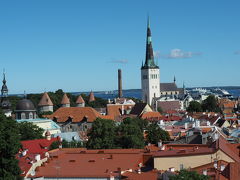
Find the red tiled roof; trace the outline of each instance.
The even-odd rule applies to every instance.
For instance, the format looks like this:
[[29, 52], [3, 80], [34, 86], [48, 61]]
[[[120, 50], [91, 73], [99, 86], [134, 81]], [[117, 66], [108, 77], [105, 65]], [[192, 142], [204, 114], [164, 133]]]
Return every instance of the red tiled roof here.
[[52, 143], [53, 142], [58, 140], [58, 138], [51, 138], [50, 140], [44, 139], [39, 139], [31, 140], [21, 141], [21, 142], [23, 149], [28, 149], [28, 153], [44, 153], [48, 151], [49, 150], [44, 148], [47, 147], [49, 147]]
[[128, 104], [125, 105], [107, 104], [107, 114], [113, 117], [117, 117], [122, 115], [122, 107], [123, 109], [123, 110], [127, 110], [131, 109], [134, 105], [128, 105], [130, 104], [126, 105]]
[[157, 103], [158, 107], [161, 107], [163, 111], [173, 110], [177, 110], [181, 108], [180, 102], [178, 101], [158, 101]]
[[91, 91], [89, 97], [89, 102], [95, 101], [94, 93]]
[[[76, 148], [74, 149], [65, 149], [57, 151], [54, 151], [54, 153], [50, 153], [52, 158], [51, 157], [50, 161], [43, 166], [39, 167], [35, 177], [69, 177], [73, 178], [74, 177], [106, 177], [115, 176], [119, 174], [119, 170], [124, 171], [129, 169], [136, 170], [139, 168], [138, 164], [143, 162], [142, 150], [132, 149], [127, 150], [123, 149], [101, 150], [87, 150]], [[56, 169], [56, 163], [59, 166]]]
[[[22, 172], [24, 172], [20, 175], [25, 176], [31, 167], [33, 165], [29, 162], [35, 162], [35, 157], [38, 153], [40, 155], [41, 159], [45, 157], [45, 154], [50, 146], [54, 141], [58, 141], [58, 138], [51, 138], [50, 140], [44, 139], [29, 140], [25, 141], [21, 141], [22, 147], [22, 149], [19, 154], [16, 155], [16, 157], [19, 161], [19, 166]], [[21, 154], [23, 150], [27, 150], [27, 151], [26, 155], [22, 156]]]
[[157, 180], [158, 178], [158, 171], [149, 171], [147, 172], [143, 172], [139, 173], [135, 172], [127, 172], [122, 175], [122, 179], [127, 180]]
[[61, 99], [61, 104], [70, 104], [70, 102], [69, 97], [68, 99], [66, 92], [63, 96], [62, 101]]
[[142, 114], [141, 117], [143, 119], [156, 119], [154, 118], [158, 119], [162, 118], [162, 115], [158, 112], [146, 112]]
[[47, 92], [45, 92], [42, 97], [38, 105], [39, 106], [53, 106], [53, 104]]
[[92, 122], [97, 119], [95, 118], [101, 117], [99, 118], [104, 117], [94, 109], [90, 107], [61, 107], [51, 115], [48, 116], [48, 118], [52, 119], [56, 118], [57, 120], [57, 122], [63, 122], [67, 121], [71, 116], [72, 122], [80, 122], [85, 119], [87, 119], [87, 122]]
[[192, 144], [169, 144], [165, 145], [165, 150], [163, 151], [156, 152], [154, 153], [154, 157], [166, 157], [173, 156], [171, 157], [178, 156], [188, 156], [200, 154], [211, 154], [215, 152], [215, 150], [214, 148], [210, 148], [206, 145]]
[[81, 95], [79, 95], [76, 101], [77, 104], [84, 103], [85, 103], [85, 102]]
[[182, 120], [182, 117], [180, 116], [163, 116], [159, 119], [161, 120], [168, 121], [178, 121]]
[[[229, 162], [231, 163], [222, 160], [218, 160], [220, 161], [217, 161], [217, 170], [214, 166], [214, 162], [203, 165], [192, 169], [192, 170], [196, 171], [200, 174], [203, 174], [203, 171], [206, 170], [207, 170], [207, 175], [211, 177], [211, 179], [226, 180], [235, 180], [240, 179], [240, 164], [235, 162]], [[222, 171], [221, 170], [221, 165], [224, 165], [225, 167]], [[220, 172], [219, 174], [219, 169], [221, 172]]]

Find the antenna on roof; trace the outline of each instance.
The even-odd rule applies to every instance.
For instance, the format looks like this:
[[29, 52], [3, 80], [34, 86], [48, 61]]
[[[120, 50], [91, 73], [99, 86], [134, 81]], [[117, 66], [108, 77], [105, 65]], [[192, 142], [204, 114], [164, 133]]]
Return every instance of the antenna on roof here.
[[24, 97], [26, 100], [26, 91], [24, 89]]

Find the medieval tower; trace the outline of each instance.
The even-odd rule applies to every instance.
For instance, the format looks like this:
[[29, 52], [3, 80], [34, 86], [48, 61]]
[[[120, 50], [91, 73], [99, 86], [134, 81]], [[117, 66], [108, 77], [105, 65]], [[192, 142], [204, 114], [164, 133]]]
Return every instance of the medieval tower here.
[[148, 17], [147, 33], [146, 48], [146, 55], [145, 62], [146, 63], [142, 64], [141, 71], [141, 80], [142, 94], [142, 98], [143, 102], [147, 103], [151, 106], [155, 105], [154, 104], [154, 98], [156, 97], [160, 97], [160, 72], [159, 67], [155, 64], [153, 52], [151, 36], [150, 22]]

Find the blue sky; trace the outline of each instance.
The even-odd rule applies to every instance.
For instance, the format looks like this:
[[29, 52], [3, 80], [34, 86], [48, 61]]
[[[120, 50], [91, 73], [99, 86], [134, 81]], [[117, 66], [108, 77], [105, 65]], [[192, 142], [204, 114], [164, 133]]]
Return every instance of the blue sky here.
[[140, 88], [140, 66], [145, 57], [145, 49], [147, 14], [150, 14], [153, 46], [161, 73], [161, 82], [172, 82], [175, 74], [177, 83], [181, 87], [184, 80], [187, 87], [202, 86], [240, 85], [239, 77], [240, 55], [240, 25], [239, 21], [240, 13], [239, 9], [240, 5], [240, 0], [115, 0], [37, 0], [9, 1], [0, 1], [0, 70], [6, 68], [7, 81], [10, 93], [22, 93], [25, 89], [27, 93], [33, 92], [54, 91], [60, 88], [66, 91], [112, 90], [117, 89], [117, 69], [121, 67], [123, 74], [123, 89]]

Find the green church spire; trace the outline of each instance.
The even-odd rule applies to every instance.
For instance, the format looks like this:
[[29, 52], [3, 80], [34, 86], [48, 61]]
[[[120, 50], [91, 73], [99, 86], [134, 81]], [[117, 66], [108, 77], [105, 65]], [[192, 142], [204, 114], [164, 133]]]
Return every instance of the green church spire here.
[[157, 68], [159, 67], [155, 64], [154, 60], [154, 57], [152, 45], [151, 33], [150, 24], [150, 19], [148, 15], [147, 26], [147, 33], [146, 48], [146, 57], [144, 66], [141, 68]]

